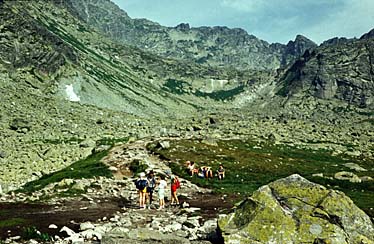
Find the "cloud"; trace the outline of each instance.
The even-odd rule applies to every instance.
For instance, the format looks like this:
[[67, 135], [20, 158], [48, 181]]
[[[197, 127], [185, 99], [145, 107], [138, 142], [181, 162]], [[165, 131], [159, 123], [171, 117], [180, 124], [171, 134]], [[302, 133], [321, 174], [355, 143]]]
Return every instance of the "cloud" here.
[[168, 26], [174, 26], [182, 22], [187, 22], [194, 26], [209, 26], [220, 25], [243, 28], [251, 34], [270, 42], [277, 42], [286, 43], [298, 34], [302, 34], [319, 43], [327, 39], [337, 36], [344, 36], [348, 37], [359, 36], [374, 27], [374, 0], [191, 0], [187, 1], [183, 0], [125, 0], [113, 0], [126, 10], [131, 17], [138, 17], [148, 18], [152, 20]]
[[254, 12], [265, 7], [267, 5], [267, 1], [263, 0], [259, 0], [255, 1], [251, 0], [224, 0], [221, 2], [221, 6], [231, 8], [237, 11], [244, 12]]
[[370, 0], [344, 0], [343, 8], [339, 11], [333, 12], [318, 25], [307, 27], [306, 30], [310, 35], [319, 42], [329, 39], [333, 37], [359, 37], [363, 34], [374, 28], [374, 1]]

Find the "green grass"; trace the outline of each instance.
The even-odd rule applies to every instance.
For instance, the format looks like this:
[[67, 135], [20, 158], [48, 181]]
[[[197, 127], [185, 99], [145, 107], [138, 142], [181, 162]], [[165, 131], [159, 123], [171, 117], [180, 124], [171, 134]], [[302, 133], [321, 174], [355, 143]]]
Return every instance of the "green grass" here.
[[312, 176], [313, 174], [322, 173], [326, 176], [333, 177], [337, 171], [351, 171], [343, 165], [348, 162], [356, 163], [369, 170], [366, 172], [353, 172], [359, 176], [367, 175], [374, 178], [374, 173], [372, 164], [369, 160], [354, 158], [347, 156], [332, 156], [330, 151], [322, 150], [317, 151], [286, 146], [278, 146], [266, 143], [259, 144], [249, 141], [235, 140], [219, 141], [217, 146], [207, 145], [195, 140], [182, 140], [178, 141], [171, 141], [171, 146], [168, 150], [162, 149], [157, 149], [153, 144], [148, 146], [149, 149], [159, 154], [164, 158], [169, 159], [173, 162], [170, 166], [175, 173], [183, 177], [189, 178], [185, 169], [184, 162], [188, 160], [196, 162], [198, 166], [206, 165], [212, 167], [213, 171], [218, 170], [219, 163], [223, 163], [226, 170], [226, 177], [222, 182], [217, 179], [209, 180], [202, 179], [195, 177], [190, 179], [196, 184], [214, 189], [214, 191], [227, 194], [233, 194], [250, 195], [261, 186], [270, 183], [270, 182], [296, 173], [312, 181], [344, 192], [361, 208], [368, 212], [373, 212], [369, 209], [374, 207], [374, 186], [371, 182], [367, 183], [352, 183], [347, 181], [333, 180]]
[[20, 218], [13, 218], [5, 220], [0, 220], [0, 228], [14, 227], [15, 226], [23, 224], [26, 222], [24, 219]]
[[108, 154], [108, 150], [100, 152], [96, 153], [89, 156], [85, 159], [77, 161], [68, 167], [59, 171], [43, 176], [39, 179], [25, 184], [19, 191], [24, 192], [33, 192], [39, 190], [52, 183], [59, 182], [64, 179], [76, 179], [91, 178], [101, 176], [107, 177], [109, 178], [113, 176], [111, 172], [106, 165], [99, 161]]
[[28, 240], [32, 239], [44, 242], [52, 241], [53, 240], [51, 236], [48, 236], [50, 235], [46, 233], [42, 233], [38, 231], [36, 227], [32, 226], [23, 229], [22, 237], [24, 240]]
[[148, 165], [147, 165], [141, 161], [137, 159], [134, 159], [131, 163], [129, 167], [129, 169], [134, 173], [132, 174], [136, 175], [142, 172], [146, 172], [145, 171], [148, 167]]

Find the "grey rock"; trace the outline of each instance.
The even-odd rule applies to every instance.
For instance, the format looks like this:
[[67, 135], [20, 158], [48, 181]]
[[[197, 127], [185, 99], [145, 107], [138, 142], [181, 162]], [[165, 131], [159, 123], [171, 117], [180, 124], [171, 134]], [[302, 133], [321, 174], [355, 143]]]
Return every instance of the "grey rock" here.
[[251, 35], [242, 29], [236, 28], [232, 29], [220, 26], [214, 27], [206, 27], [192, 28], [186, 23], [182, 23], [175, 27], [165, 27], [151, 21], [144, 19], [131, 19], [126, 12], [120, 9], [114, 4], [110, 2], [102, 0], [98, 1], [88, 1], [78, 0], [72, 2], [77, 14], [84, 20], [110, 37], [127, 44], [133, 45], [143, 50], [150, 51], [158, 55], [169, 58], [176, 58], [210, 66], [233, 66], [240, 69], [276, 69], [293, 61], [304, 53], [306, 49], [316, 47], [315, 43], [300, 35], [296, 37], [295, 41], [291, 41], [287, 46], [279, 43], [274, 44], [270, 44]]
[[374, 108], [373, 86], [372, 73], [373, 65], [371, 61], [374, 56], [374, 39], [364, 39], [362, 40], [355, 40], [351, 42], [334, 45], [322, 45], [295, 62], [292, 67], [288, 70], [280, 80], [281, 90], [277, 93], [280, 95], [285, 95], [296, 99], [304, 94], [309, 94], [321, 99], [337, 99], [356, 106], [364, 108]]
[[7, 156], [7, 154], [3, 151], [0, 150], [0, 158], [6, 158]]
[[131, 230], [127, 232], [119, 234], [118, 233], [114, 234], [109, 233], [105, 234], [102, 238], [101, 243], [112, 244], [127, 243], [131, 242], [132, 243], [151, 243], [170, 244], [177, 243], [186, 244], [190, 244], [190, 241], [184, 238], [171, 234], [163, 234], [157, 231], [146, 229], [140, 228], [135, 230]]
[[159, 146], [163, 149], [166, 149], [170, 148], [170, 142], [168, 141], [163, 141], [159, 142]]
[[[358, 243], [363, 241], [370, 243], [374, 238], [374, 226], [369, 217], [361, 210], [346, 196], [341, 192], [327, 189], [320, 185], [310, 182], [298, 175], [292, 175], [286, 178], [281, 179], [259, 188], [251, 197], [246, 200], [236, 209], [234, 213], [224, 216], [220, 216], [218, 223], [219, 228], [225, 241], [229, 243], [268, 243], [280, 241], [290, 243], [296, 243], [302, 240], [305, 242], [314, 242], [317, 237], [327, 242], [338, 243]], [[331, 221], [331, 216], [334, 216], [335, 221]]]
[[69, 228], [65, 226], [61, 228], [60, 231], [60, 232], [64, 232], [69, 236], [73, 236], [77, 234], [72, 230]]
[[361, 179], [355, 174], [351, 172], [342, 171], [340, 172], [335, 173], [334, 178], [340, 180], [347, 180], [354, 183], [360, 183], [361, 181]]
[[96, 146], [96, 142], [94, 140], [88, 139], [86, 140], [85, 140], [80, 143], [80, 147], [87, 148], [94, 148]]
[[85, 230], [93, 229], [96, 227], [90, 222], [83, 222], [85, 223], [81, 223], [80, 226], [80, 230], [84, 231]]
[[345, 163], [344, 166], [348, 167], [350, 169], [354, 170], [358, 172], [364, 172], [368, 170], [364, 168], [357, 164], [353, 163]]

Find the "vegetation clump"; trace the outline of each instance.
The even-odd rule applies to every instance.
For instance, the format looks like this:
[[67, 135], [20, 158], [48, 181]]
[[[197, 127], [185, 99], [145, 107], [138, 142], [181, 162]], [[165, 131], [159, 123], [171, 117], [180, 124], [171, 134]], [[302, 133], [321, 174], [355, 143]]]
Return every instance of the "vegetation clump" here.
[[25, 192], [33, 192], [42, 189], [49, 184], [59, 182], [64, 179], [78, 179], [98, 177], [101, 176], [111, 178], [112, 174], [107, 165], [103, 164], [100, 160], [108, 154], [108, 150], [94, 153], [85, 159], [77, 161], [68, 167], [56, 172], [42, 176], [40, 179], [27, 183], [18, 191]]
[[[251, 195], [256, 190], [260, 187], [278, 179], [286, 177], [292, 174], [299, 174], [307, 179], [330, 188], [336, 188], [344, 192], [361, 208], [371, 216], [374, 215], [373, 211], [374, 201], [372, 197], [374, 193], [374, 187], [372, 182], [367, 182], [355, 183], [348, 181], [338, 180], [334, 178], [334, 174], [346, 168], [344, 165], [348, 162], [355, 163], [370, 170], [363, 172], [354, 172], [360, 177], [365, 176], [374, 177], [374, 171], [370, 165], [370, 161], [362, 158], [356, 158], [344, 155], [333, 156], [331, 152], [326, 150], [315, 150], [299, 148], [283, 145], [276, 145], [266, 142], [259, 143], [248, 140], [222, 140], [217, 142], [217, 145], [208, 145], [199, 140], [178, 140], [170, 142], [170, 148], [158, 148], [153, 145], [149, 145], [148, 148], [158, 154], [163, 158], [172, 162], [170, 166], [174, 172], [183, 177], [188, 177], [185, 164], [187, 160], [195, 162], [198, 167], [205, 166], [212, 167], [214, 173], [218, 169], [219, 164], [223, 164], [226, 171], [226, 176], [223, 181], [219, 181], [216, 176], [213, 180], [208, 180], [197, 177], [191, 178], [192, 182], [199, 185], [211, 188], [216, 192], [231, 194]], [[321, 174], [323, 177], [316, 176]]]

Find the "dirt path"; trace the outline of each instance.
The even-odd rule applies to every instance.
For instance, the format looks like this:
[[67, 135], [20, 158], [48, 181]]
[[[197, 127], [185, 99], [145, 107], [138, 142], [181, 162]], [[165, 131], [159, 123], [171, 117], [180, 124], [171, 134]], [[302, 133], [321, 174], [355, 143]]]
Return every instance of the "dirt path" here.
[[[104, 188], [96, 190], [92, 194], [86, 193], [92, 200], [86, 200], [84, 196], [71, 199], [58, 199], [57, 203], [50, 204], [46, 203], [41, 204], [17, 203], [0, 203], [0, 239], [3, 240], [11, 236], [23, 235], [25, 227], [35, 227], [43, 233], [47, 233], [52, 236], [57, 235], [61, 236], [60, 230], [62, 226], [66, 226], [75, 231], [79, 231], [79, 224], [88, 221], [95, 223], [109, 221], [112, 216], [119, 213], [125, 214], [132, 211], [142, 211], [137, 208], [137, 193], [132, 184], [133, 174], [129, 168], [130, 165], [135, 159], [145, 163], [148, 168], [160, 173], [170, 170], [166, 163], [156, 156], [149, 153], [145, 146], [151, 141], [140, 140], [135, 142], [114, 147], [102, 161], [112, 167], [115, 180]], [[198, 187], [185, 179], [181, 179], [182, 185], [179, 194], [181, 203], [186, 202], [192, 207], [202, 209], [197, 213], [202, 216], [202, 220], [214, 218], [222, 211], [226, 211], [232, 207], [233, 203], [236, 199], [232, 198], [228, 199], [224, 199], [222, 195], [210, 194], [210, 190]], [[118, 186], [122, 192], [120, 197], [114, 197], [106, 192], [112, 192], [107, 188], [122, 181], [125, 177], [127, 184]], [[143, 216], [156, 216], [161, 213], [154, 209], [157, 207], [157, 197], [153, 209], [142, 212]], [[168, 206], [169, 203], [167, 199], [166, 203], [167, 207], [164, 213], [171, 212], [178, 212], [181, 208]], [[17, 221], [20, 222], [11, 227], [4, 225], [8, 221]], [[58, 225], [58, 229], [49, 229], [50, 224]], [[170, 200], [169, 193], [167, 190], [166, 195]]]

